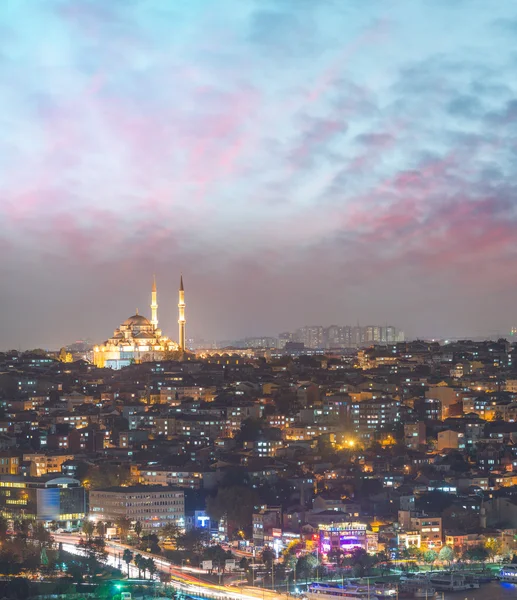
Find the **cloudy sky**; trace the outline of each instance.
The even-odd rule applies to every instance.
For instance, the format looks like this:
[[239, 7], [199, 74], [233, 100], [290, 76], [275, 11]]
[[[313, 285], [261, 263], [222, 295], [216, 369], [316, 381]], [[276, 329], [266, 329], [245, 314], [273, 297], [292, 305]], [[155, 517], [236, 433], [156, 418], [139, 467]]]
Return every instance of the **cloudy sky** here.
[[48, 0], [1, 0], [0, 17], [0, 347], [56, 347], [83, 337], [102, 342], [136, 307], [147, 314], [152, 276], [157, 273], [161, 327], [175, 338], [178, 279], [183, 271], [187, 296], [188, 334], [206, 339], [277, 333], [307, 324], [394, 324], [413, 336], [495, 335], [517, 324], [517, 77], [517, 3], [506, 0]]

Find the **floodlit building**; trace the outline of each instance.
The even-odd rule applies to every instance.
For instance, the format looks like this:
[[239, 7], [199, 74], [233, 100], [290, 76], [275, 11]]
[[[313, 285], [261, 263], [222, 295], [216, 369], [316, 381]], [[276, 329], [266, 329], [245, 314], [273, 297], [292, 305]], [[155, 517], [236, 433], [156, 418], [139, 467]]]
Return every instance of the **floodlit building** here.
[[127, 487], [120, 486], [90, 491], [90, 518], [99, 521], [109, 521], [113, 522], [121, 518], [126, 518], [133, 522], [139, 521], [146, 530], [162, 527], [169, 523], [174, 523], [183, 529], [185, 525], [185, 509], [184, 492], [180, 489], [158, 485], [136, 485]]
[[357, 548], [367, 549], [367, 527], [366, 523], [354, 522], [341, 522], [343, 523], [319, 524], [319, 549], [322, 554], [327, 555], [333, 551], [342, 551], [347, 554]]
[[158, 326], [158, 310], [156, 282], [153, 281], [151, 297], [151, 319], [149, 320], [138, 312], [124, 321], [114, 332], [113, 336], [101, 345], [94, 347], [93, 356], [94, 363], [97, 367], [119, 369], [134, 363], [164, 360], [169, 352], [186, 351], [185, 338], [186, 319], [185, 314], [185, 295], [182, 276], [180, 282], [178, 310], [179, 317], [178, 324], [179, 341], [175, 342], [164, 336]]
[[7, 519], [33, 519], [46, 523], [54, 520], [62, 527], [76, 526], [84, 519], [86, 510], [86, 493], [79, 480], [70, 477], [59, 475], [51, 475], [40, 477], [27, 477], [16, 475], [3, 475], [0, 481], [0, 514]]

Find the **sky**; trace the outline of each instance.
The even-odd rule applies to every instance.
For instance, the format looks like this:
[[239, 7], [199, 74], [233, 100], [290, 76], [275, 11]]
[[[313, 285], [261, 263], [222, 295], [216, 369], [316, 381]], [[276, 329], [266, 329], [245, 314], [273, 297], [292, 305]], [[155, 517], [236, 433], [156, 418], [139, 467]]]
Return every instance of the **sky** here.
[[148, 316], [153, 273], [157, 278], [160, 327], [175, 340], [179, 276], [184, 274], [187, 308], [187, 335], [208, 340], [268, 335], [312, 324], [392, 324], [412, 336], [505, 335], [517, 322], [517, 77], [517, 3], [511, 1], [461, 0], [63, 0], [1, 0], [0, 21], [0, 348], [60, 347], [77, 339], [105, 340], [137, 307]]

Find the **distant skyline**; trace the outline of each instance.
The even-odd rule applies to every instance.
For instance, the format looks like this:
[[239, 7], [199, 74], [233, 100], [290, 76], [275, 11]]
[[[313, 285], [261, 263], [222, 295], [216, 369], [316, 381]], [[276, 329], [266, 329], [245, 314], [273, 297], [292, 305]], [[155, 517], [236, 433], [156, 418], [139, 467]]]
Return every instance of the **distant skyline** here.
[[124, 0], [3, 0], [0, 15], [0, 307], [0, 348], [58, 347], [84, 337], [101, 342], [137, 308], [148, 317], [153, 272], [157, 278], [160, 327], [176, 340], [179, 276], [185, 275], [187, 338], [228, 339], [273, 334], [311, 324], [394, 324], [410, 337], [485, 336], [508, 333], [517, 323], [517, 82], [517, 3], [479, 0], [193, 0], [186, 2]]

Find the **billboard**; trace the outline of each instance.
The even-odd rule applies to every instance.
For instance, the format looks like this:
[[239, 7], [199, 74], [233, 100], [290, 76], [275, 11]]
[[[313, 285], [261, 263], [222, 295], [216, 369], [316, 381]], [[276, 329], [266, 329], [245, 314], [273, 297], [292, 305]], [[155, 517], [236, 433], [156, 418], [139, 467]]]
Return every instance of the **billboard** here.
[[59, 520], [60, 516], [60, 508], [61, 502], [60, 496], [61, 488], [42, 488], [36, 490], [37, 496], [37, 519], [46, 521]]

